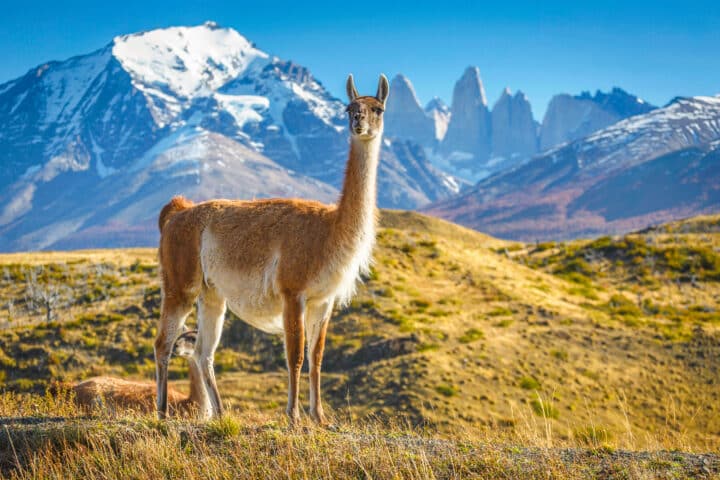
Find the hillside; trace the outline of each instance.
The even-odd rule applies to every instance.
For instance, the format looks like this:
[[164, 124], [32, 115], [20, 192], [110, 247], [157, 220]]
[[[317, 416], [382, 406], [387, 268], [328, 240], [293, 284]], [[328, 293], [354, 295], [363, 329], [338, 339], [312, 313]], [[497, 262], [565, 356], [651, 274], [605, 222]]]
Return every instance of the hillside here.
[[[482, 442], [490, 432], [517, 441], [558, 445], [645, 449], [716, 450], [720, 440], [720, 311], [720, 217], [702, 217], [623, 237], [558, 243], [525, 244], [501, 241], [440, 220], [409, 212], [383, 211], [373, 271], [350, 306], [335, 312], [329, 332], [323, 381], [326, 403], [344, 423], [392, 419], [447, 437]], [[21, 394], [42, 393], [51, 380], [69, 381], [101, 374], [151, 380], [154, 372], [152, 344], [160, 299], [154, 249], [132, 249], [0, 255], [0, 293], [3, 307], [0, 322], [0, 378], [4, 386], [3, 403], [10, 406], [13, 391]], [[281, 421], [286, 388], [282, 340], [257, 332], [229, 315], [216, 361], [221, 394], [230, 408]], [[182, 389], [187, 370], [182, 359], [172, 360], [172, 377]], [[49, 314], [41, 299], [55, 299]]]

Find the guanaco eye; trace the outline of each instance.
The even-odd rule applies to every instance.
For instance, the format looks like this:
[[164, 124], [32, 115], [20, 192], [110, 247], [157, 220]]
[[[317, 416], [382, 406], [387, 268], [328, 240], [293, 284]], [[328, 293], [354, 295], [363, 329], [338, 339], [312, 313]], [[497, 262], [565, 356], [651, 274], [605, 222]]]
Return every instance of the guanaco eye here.
[[375, 107], [377, 108], [373, 108], [374, 114], [375, 112], [378, 116], [379, 115], [384, 112], [383, 111], [382, 109]]

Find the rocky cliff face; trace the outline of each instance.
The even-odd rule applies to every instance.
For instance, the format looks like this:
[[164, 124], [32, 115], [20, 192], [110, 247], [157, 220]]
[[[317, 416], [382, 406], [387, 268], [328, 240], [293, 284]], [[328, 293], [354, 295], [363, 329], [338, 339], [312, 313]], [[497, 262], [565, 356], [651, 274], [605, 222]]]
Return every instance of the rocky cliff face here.
[[492, 125], [492, 151], [493, 157], [502, 157], [506, 159], [525, 159], [537, 152], [537, 127], [532, 114], [531, 106], [526, 96], [520, 90], [513, 96], [507, 87], [493, 107], [491, 115]]
[[540, 135], [540, 149], [544, 150], [565, 142], [576, 140], [631, 116], [650, 112], [654, 107], [635, 96], [615, 87], [610, 93], [604, 93], [599, 91], [593, 96], [586, 92], [576, 96], [564, 94], [554, 96], [551, 100], [543, 120]]
[[404, 76], [399, 74], [394, 77], [390, 86], [390, 94], [387, 101], [385, 117], [385, 137], [396, 138], [403, 140], [411, 140], [423, 146], [432, 147], [436, 142], [436, 135], [434, 122], [423, 110], [418, 100], [411, 82]]
[[439, 150], [447, 158], [447, 162], [460, 171], [466, 171], [470, 178], [482, 172], [484, 166], [491, 154], [491, 120], [484, 89], [478, 67], [468, 67], [454, 87], [452, 104], [451, 108], [452, 114], [447, 131]]
[[430, 117], [434, 125], [435, 139], [439, 142], [443, 140], [446, 134], [451, 115], [450, 109], [439, 97], [435, 97], [426, 105], [425, 110], [426, 114]]

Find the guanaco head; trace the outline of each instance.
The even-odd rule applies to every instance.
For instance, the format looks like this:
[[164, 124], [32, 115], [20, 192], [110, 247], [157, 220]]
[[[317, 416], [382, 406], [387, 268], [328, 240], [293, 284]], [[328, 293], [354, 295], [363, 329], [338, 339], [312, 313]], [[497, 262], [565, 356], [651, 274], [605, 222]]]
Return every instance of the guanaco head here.
[[377, 92], [375, 96], [359, 96], [354, 84], [353, 76], [349, 74], [346, 85], [349, 102], [346, 111], [349, 117], [349, 128], [352, 137], [364, 140], [370, 140], [382, 134], [383, 126], [383, 115], [389, 91], [389, 86], [387, 78], [381, 73], [379, 80]]

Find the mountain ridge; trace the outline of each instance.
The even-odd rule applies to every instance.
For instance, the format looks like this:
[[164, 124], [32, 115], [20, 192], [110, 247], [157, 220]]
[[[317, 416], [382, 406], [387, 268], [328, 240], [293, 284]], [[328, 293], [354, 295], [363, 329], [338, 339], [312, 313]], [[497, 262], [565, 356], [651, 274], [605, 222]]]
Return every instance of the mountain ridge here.
[[720, 208], [720, 178], [718, 153], [720, 146], [720, 97], [700, 96], [679, 100], [661, 108], [623, 120], [579, 140], [553, 148], [524, 164], [484, 179], [465, 194], [430, 206], [428, 212], [507, 238], [531, 240], [555, 240], [573, 237], [622, 232], [645, 227], [650, 224], [702, 213], [711, 213]]

